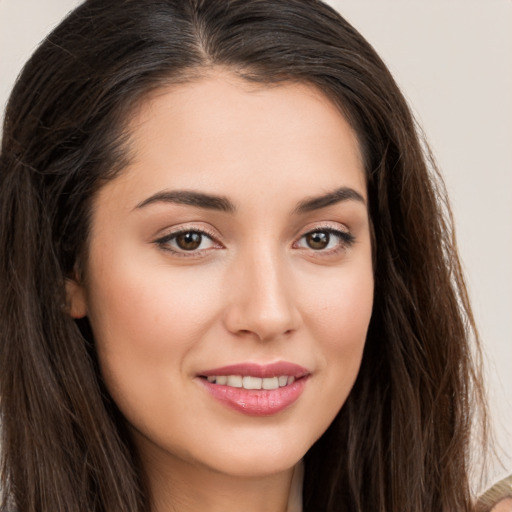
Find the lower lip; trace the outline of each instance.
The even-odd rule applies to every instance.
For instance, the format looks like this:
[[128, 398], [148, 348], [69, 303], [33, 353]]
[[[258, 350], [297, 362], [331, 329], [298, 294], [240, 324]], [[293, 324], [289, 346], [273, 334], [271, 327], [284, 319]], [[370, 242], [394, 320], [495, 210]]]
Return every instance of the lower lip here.
[[303, 377], [289, 385], [272, 390], [249, 390], [211, 383], [204, 379], [200, 379], [204, 387], [213, 397], [227, 406], [239, 412], [253, 416], [268, 416], [276, 414], [291, 406], [301, 395], [305, 387], [307, 377]]

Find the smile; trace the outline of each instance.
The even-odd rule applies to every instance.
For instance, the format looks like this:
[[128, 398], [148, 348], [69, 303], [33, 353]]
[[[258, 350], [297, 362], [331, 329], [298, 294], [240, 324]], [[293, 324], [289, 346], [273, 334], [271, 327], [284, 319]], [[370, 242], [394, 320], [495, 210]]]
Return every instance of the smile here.
[[229, 375], [221, 375], [217, 376], [208, 376], [207, 381], [214, 384], [223, 385], [235, 388], [243, 388], [247, 390], [272, 390], [292, 384], [295, 380], [295, 376], [289, 376], [285, 375], [279, 376], [262, 378], [253, 376]]
[[258, 416], [267, 416], [276, 414], [289, 407], [298, 400], [306, 385], [311, 372], [300, 366], [292, 363], [278, 362], [267, 365], [262, 365], [247, 363], [232, 365], [203, 372], [198, 376], [201, 383], [210, 396], [230, 408], [247, 415]]

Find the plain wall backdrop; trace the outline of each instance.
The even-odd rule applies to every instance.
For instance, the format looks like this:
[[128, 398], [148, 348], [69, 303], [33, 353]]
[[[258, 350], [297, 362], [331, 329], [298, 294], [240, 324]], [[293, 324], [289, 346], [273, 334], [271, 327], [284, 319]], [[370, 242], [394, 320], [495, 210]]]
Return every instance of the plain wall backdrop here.
[[[341, 12], [372, 44], [387, 64], [409, 101], [418, 120], [425, 131], [444, 175], [454, 212], [460, 251], [486, 356], [486, 377], [497, 444], [504, 466], [494, 461], [489, 479], [496, 479], [512, 472], [512, 0], [329, 0], [330, 4]], [[79, 0], [0, 0], [0, 117], [17, 74], [37, 45], [68, 11], [78, 5]]]

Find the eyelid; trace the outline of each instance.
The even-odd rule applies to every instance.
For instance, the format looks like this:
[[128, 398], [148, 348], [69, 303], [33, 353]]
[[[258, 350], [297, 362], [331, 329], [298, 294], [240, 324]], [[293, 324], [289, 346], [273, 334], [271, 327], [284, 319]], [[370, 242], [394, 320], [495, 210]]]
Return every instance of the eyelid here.
[[[220, 235], [204, 226], [188, 225], [180, 226], [159, 237], [153, 241], [159, 248], [178, 256], [191, 257], [201, 257], [213, 249], [218, 249], [225, 248], [223, 244], [219, 241]], [[318, 256], [326, 256], [334, 254], [347, 249], [354, 243], [356, 238], [345, 226], [341, 227], [340, 223], [323, 223], [318, 225], [310, 226], [299, 235], [292, 244], [293, 248], [308, 250]], [[168, 243], [179, 235], [190, 232], [199, 233], [212, 241], [214, 247], [193, 250], [189, 251], [171, 248]], [[328, 249], [316, 249], [304, 247], [297, 247], [300, 241], [305, 237], [316, 232], [325, 232], [340, 238], [340, 242], [336, 247]]]
[[354, 244], [356, 238], [346, 227], [342, 227], [337, 223], [334, 225], [330, 223], [326, 223], [312, 226], [301, 233], [293, 244], [295, 247], [302, 239], [308, 235], [319, 232], [325, 232], [339, 237], [341, 240], [337, 247], [329, 249], [312, 249], [314, 248], [301, 247], [301, 249], [309, 250], [316, 255], [321, 256], [326, 256], [337, 253], [341, 250], [346, 250]]
[[194, 233], [198, 233], [210, 239], [216, 247], [216, 249], [224, 248], [223, 244], [219, 240], [219, 235], [212, 230], [209, 229], [202, 226], [200, 227], [192, 225], [188, 226], [180, 226], [159, 237], [153, 241], [160, 249], [169, 252], [178, 256], [191, 257], [200, 257], [213, 248], [201, 249], [190, 251], [173, 249], [167, 244], [181, 234], [193, 232]]
[[319, 231], [325, 231], [334, 233], [338, 233], [349, 236], [349, 237], [353, 237], [350, 229], [344, 224], [340, 222], [328, 221], [320, 221], [309, 224], [298, 232], [297, 238]]

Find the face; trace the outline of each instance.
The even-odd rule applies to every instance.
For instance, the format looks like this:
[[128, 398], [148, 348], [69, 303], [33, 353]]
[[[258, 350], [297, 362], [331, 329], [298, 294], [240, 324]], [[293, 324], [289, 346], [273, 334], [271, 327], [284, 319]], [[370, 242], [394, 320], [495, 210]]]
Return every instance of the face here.
[[68, 291], [73, 317], [88, 316], [94, 332], [102, 374], [111, 395], [125, 417], [142, 458], [170, 467], [204, 467], [224, 474], [258, 476], [284, 471], [294, 465], [328, 427], [347, 398], [359, 369], [373, 302], [373, 276], [364, 172], [356, 136], [339, 111], [323, 94], [308, 85], [284, 84], [270, 87], [251, 85], [232, 76], [219, 74], [160, 91], [145, 102], [130, 123], [132, 164], [98, 192], [94, 204], [85, 284], [69, 282]]

